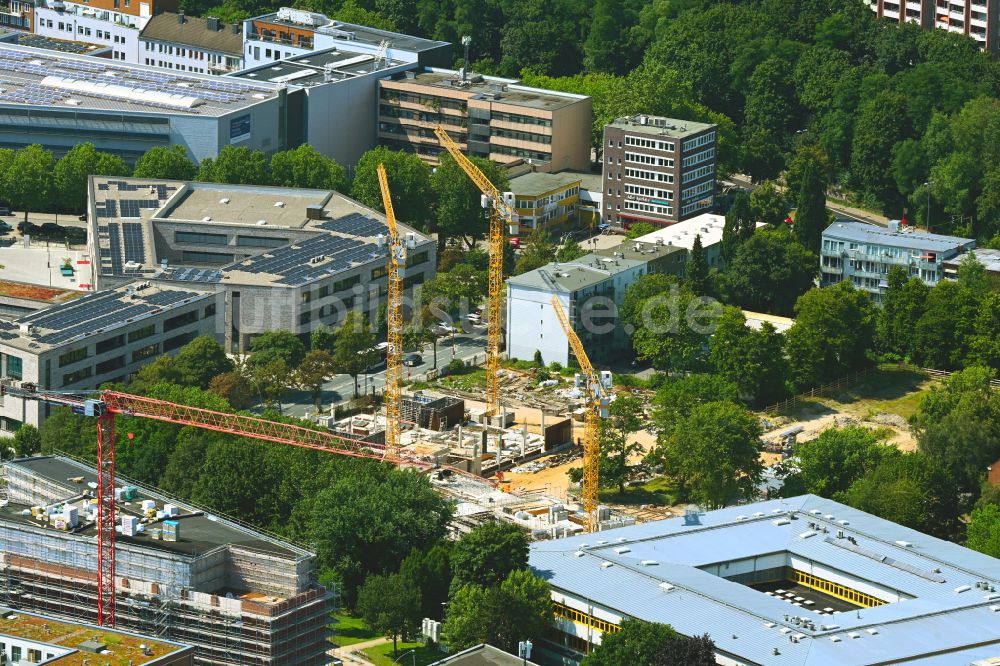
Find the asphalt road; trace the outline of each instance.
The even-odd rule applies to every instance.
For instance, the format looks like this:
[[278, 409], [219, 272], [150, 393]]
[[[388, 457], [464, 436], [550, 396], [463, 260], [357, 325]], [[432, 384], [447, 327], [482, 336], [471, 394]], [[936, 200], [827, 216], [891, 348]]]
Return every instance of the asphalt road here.
[[[838, 216], [884, 227], [887, 226], [888, 220], [886, 217], [855, 208], [835, 204], [827, 203], [827, 209], [833, 212]], [[726, 182], [744, 188], [750, 191], [754, 190], [758, 185], [751, 182], [749, 178], [738, 174], [731, 174]]]
[[[455, 358], [465, 361], [475, 358], [480, 364], [485, 360], [486, 338], [486, 326], [477, 326], [468, 331], [456, 335], [438, 339], [437, 348], [437, 368], [442, 368]], [[336, 375], [324, 385], [321, 401], [325, 411], [333, 405], [339, 405], [347, 402], [354, 398], [354, 379], [348, 375]], [[282, 404], [284, 413], [298, 417], [303, 417], [315, 411], [311, 397], [307, 392], [297, 391], [289, 394], [288, 401]], [[426, 344], [421, 354], [423, 363], [412, 367], [404, 367], [403, 373], [404, 380], [415, 378], [434, 368], [434, 355], [432, 345]], [[358, 376], [359, 393], [381, 391], [385, 385], [384, 365], [377, 373]]]

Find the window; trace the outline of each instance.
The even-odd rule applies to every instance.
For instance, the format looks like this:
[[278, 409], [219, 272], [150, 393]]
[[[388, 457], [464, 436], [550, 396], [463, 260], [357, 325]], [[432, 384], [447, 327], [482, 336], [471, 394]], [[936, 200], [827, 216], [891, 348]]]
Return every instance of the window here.
[[67, 386], [79, 382], [92, 376], [93, 368], [88, 366], [71, 373], [65, 374], [63, 377], [62, 386]]
[[126, 365], [126, 355], [121, 355], [104, 361], [97, 364], [95, 369], [98, 375], [105, 374], [121, 368]]
[[636, 195], [646, 197], [653, 197], [663, 199], [668, 201], [673, 199], [673, 192], [671, 191], [637, 185], [626, 184], [624, 189], [626, 194]]
[[22, 655], [22, 648], [19, 646], [12, 646], [11, 651], [11, 657], [13, 662], [16, 662], [20, 660]]
[[287, 238], [260, 236], [245, 236], [239, 235], [236, 239], [236, 245], [246, 247], [271, 248], [280, 247], [289, 243], [291, 239]]
[[227, 234], [219, 234], [195, 232], [175, 231], [175, 243], [182, 243], [199, 244], [210, 245], [227, 245]]
[[59, 366], [64, 367], [73, 364], [88, 357], [88, 349], [84, 347], [78, 349], [72, 350], [62, 354], [59, 358]]
[[410, 256], [407, 259], [406, 266], [412, 268], [423, 264], [427, 262], [430, 254], [426, 251], [423, 252], [420, 252]]
[[682, 147], [684, 152], [686, 152], [695, 148], [715, 142], [716, 136], [715, 130], [708, 133], [684, 142]]
[[197, 333], [193, 331], [185, 333], [170, 338], [164, 341], [163, 346], [163, 351], [165, 352], [180, 348], [197, 337]]
[[388, 273], [388, 266], [381, 266], [371, 271], [371, 280], [380, 279], [378, 278], [385, 277]]
[[625, 161], [628, 162], [665, 167], [673, 167], [675, 161], [671, 158], [663, 158], [639, 153], [625, 152]]
[[15, 356], [7, 355], [7, 377], [17, 380], [22, 380], [22, 359]]
[[672, 207], [650, 204], [627, 200], [624, 204], [624, 209], [628, 210], [654, 213], [662, 215], [671, 215], [673, 211]]
[[355, 275], [333, 283], [333, 292], [340, 292], [348, 289], [360, 283], [361, 280], [360, 275]]
[[198, 320], [198, 310], [192, 310], [191, 311], [172, 317], [164, 321], [163, 327], [163, 331], [167, 332], [195, 322]]
[[132, 363], [136, 362], [159, 354], [159, 343], [155, 343], [153, 344], [136, 350], [132, 352]]
[[490, 118], [498, 121], [541, 126], [546, 127], [552, 127], [552, 122], [551, 118], [541, 118], [503, 112], [493, 111]]
[[685, 183], [707, 176], [714, 174], [715, 166], [710, 164], [696, 169], [694, 170], [683, 173], [682, 178], [682, 182]]
[[190, 263], [199, 263], [216, 264], [231, 263], [234, 255], [226, 253], [206, 252], [184, 250], [182, 253], [182, 261]]
[[307, 311], [300, 314], [299, 321], [300, 325], [304, 325], [310, 323], [312, 314], [311, 311]]
[[216, 303], [212, 303], [205, 307], [204, 314], [204, 318], [214, 317], [216, 313]]
[[148, 337], [156, 333], [156, 329], [155, 324], [151, 324], [132, 331], [128, 333], [128, 342], [131, 343]]
[[649, 139], [632, 136], [626, 136], [624, 145], [673, 152], [676, 145], [672, 142], [668, 142]]
[[626, 177], [636, 179], [648, 180], [670, 184], [674, 182], [674, 174], [649, 171], [640, 169], [636, 169], [625, 167], [625, 173]]
[[715, 157], [715, 148], [710, 148], [708, 149], [683, 158], [682, 162], [682, 166], [685, 167], [691, 166]]
[[102, 354], [118, 348], [125, 344], [125, 333], [121, 335], [116, 335], [115, 337], [102, 340], [97, 343], [97, 353]]

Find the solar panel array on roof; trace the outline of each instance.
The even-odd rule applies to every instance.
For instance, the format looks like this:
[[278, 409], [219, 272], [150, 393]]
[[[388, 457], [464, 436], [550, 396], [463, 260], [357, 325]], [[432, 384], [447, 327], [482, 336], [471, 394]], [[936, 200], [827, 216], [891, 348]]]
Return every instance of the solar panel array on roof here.
[[222, 275], [222, 271], [211, 269], [182, 268], [173, 270], [173, 272], [164, 274], [162, 278], [182, 281], [208, 283], [213, 283], [221, 281]]
[[141, 217], [141, 210], [145, 208], [150, 209], [158, 208], [160, 204], [157, 200], [131, 199], [123, 199], [119, 201], [121, 208], [120, 218], [137, 218]]
[[158, 312], [164, 307], [172, 306], [198, 296], [196, 292], [178, 291], [162, 291], [139, 297], [139, 300], [129, 300], [125, 293], [114, 291], [89, 294], [65, 306], [23, 317], [20, 321], [29, 322], [42, 329], [50, 329], [54, 332], [39, 335], [36, 340], [48, 344], [56, 344], [78, 337], [82, 337], [110, 327], [127, 323], [138, 317]]
[[364, 237], [370, 237], [388, 233], [387, 223], [358, 213], [355, 213], [341, 218], [325, 221], [315, 226], [326, 230]]
[[[285, 247], [276, 249], [262, 255], [229, 266], [226, 270], [236, 270], [258, 274], [270, 274], [282, 276], [278, 282], [292, 286], [298, 286], [327, 275], [333, 274], [350, 268], [355, 265], [387, 257], [387, 250], [362, 241], [329, 235], [320, 235]], [[322, 261], [315, 263], [309, 262], [322, 256]]]
[[141, 223], [123, 223], [122, 228], [124, 244], [124, 258], [126, 262], [132, 262], [145, 263], [145, 253], [143, 228]]
[[123, 274], [123, 269], [121, 255], [121, 237], [119, 224], [115, 223], [108, 224], [111, 260], [111, 264], [112, 274], [119, 275]]

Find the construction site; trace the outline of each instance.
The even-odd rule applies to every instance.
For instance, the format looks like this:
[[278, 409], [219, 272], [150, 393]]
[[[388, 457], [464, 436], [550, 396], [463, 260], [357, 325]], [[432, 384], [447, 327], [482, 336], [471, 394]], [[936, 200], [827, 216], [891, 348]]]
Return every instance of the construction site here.
[[[126, 483], [115, 488], [117, 509], [121, 519], [117, 528], [117, 567], [115, 581], [118, 628], [195, 646], [195, 663], [270, 666], [285, 664], [327, 664], [328, 592], [315, 581], [314, 555], [308, 550], [144, 488]], [[98, 555], [95, 490], [97, 478], [93, 468], [65, 457], [47, 456], [5, 462], [2, 471], [8, 495], [0, 505], [0, 603], [8, 607], [94, 624], [98, 617]]]

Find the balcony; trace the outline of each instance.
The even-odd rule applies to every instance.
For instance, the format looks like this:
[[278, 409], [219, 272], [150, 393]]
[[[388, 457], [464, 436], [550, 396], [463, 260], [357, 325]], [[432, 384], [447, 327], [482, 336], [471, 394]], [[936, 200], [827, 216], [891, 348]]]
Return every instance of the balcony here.
[[263, 34], [255, 32], [247, 33], [247, 39], [250, 40], [296, 47], [310, 50], [314, 48], [312, 39], [304, 39], [298, 40], [281, 38], [275, 35]]

